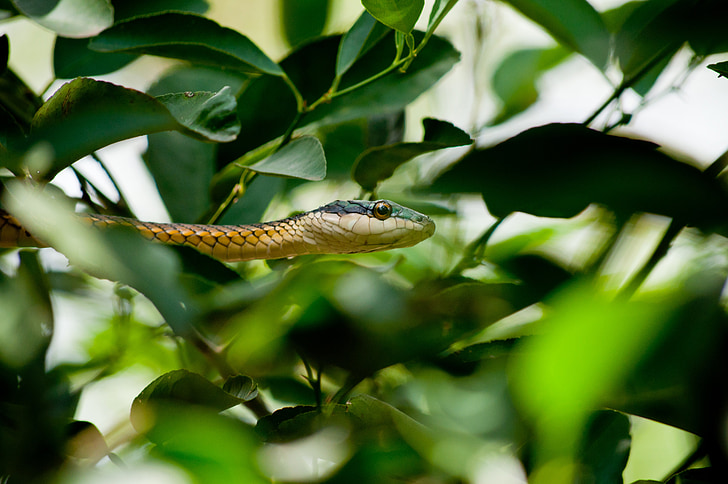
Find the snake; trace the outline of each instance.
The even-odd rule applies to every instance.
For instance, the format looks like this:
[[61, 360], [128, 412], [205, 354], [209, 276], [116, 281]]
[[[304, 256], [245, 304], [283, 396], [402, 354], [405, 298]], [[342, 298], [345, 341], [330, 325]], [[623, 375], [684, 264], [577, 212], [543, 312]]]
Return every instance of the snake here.
[[[337, 200], [313, 210], [274, 221], [242, 225], [224, 225], [146, 222], [124, 217], [95, 214], [85, 214], [79, 215], [82, 220], [95, 227], [123, 226], [131, 228], [147, 239], [170, 245], [189, 246], [222, 262], [233, 262], [260, 259], [275, 259], [312, 254], [344, 254], [365, 253], [413, 246], [433, 235], [436, 223], [426, 215], [388, 200]], [[48, 247], [46, 243], [35, 237], [10, 213], [0, 210], [0, 247]]]

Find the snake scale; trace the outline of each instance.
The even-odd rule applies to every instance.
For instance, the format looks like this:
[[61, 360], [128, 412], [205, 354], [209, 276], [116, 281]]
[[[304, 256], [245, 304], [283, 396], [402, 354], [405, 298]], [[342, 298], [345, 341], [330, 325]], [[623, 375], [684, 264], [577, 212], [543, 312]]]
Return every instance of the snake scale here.
[[[258, 259], [274, 259], [309, 254], [342, 254], [371, 252], [412, 246], [431, 236], [435, 230], [435, 223], [427, 216], [387, 200], [368, 201], [364, 200], [337, 200], [314, 210], [275, 221], [245, 225], [205, 225], [174, 223], [155, 223], [120, 217], [90, 214], [81, 215], [82, 219], [94, 226], [103, 228], [112, 225], [129, 226], [148, 239], [166, 244], [189, 246], [222, 261], [231, 262]], [[0, 210], [0, 247], [43, 247], [48, 245], [32, 236], [11, 214]]]

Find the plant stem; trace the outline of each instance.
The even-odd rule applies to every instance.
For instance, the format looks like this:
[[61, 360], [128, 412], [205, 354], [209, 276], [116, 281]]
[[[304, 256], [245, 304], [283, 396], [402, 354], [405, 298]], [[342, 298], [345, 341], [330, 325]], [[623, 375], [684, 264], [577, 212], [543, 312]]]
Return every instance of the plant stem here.
[[485, 248], [490, 238], [496, 230], [505, 219], [505, 218], [499, 218], [490, 226], [486, 229], [480, 237], [468, 245], [462, 258], [450, 272], [449, 277], [460, 275], [463, 271], [476, 265], [482, 258]]

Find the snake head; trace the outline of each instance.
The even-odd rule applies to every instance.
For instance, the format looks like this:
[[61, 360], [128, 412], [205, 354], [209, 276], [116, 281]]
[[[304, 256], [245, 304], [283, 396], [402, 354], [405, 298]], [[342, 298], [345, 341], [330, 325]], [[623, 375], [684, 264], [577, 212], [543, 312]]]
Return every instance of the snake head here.
[[428, 216], [388, 200], [338, 200], [313, 211], [320, 215], [321, 230], [329, 235], [327, 242], [332, 246], [340, 246], [339, 253], [371, 252], [412, 246], [432, 236], [435, 231], [435, 223]]

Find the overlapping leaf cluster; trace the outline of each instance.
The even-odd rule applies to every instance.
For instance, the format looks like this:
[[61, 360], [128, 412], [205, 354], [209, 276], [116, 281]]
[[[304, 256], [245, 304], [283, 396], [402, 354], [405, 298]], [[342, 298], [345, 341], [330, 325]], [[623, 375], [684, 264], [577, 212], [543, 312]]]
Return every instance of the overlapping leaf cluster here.
[[[504, 58], [491, 80], [501, 107], [489, 124], [504, 123], [537, 102], [539, 77], [572, 55], [581, 55], [606, 76], [621, 75], [610, 98], [585, 123], [536, 126], [491, 147], [476, 147], [470, 135], [446, 121], [425, 117], [423, 141], [402, 140], [403, 110], [457, 64], [459, 52], [434, 32], [458, 1], [436, 0], [427, 16], [422, 1], [365, 0], [361, 16], [341, 35], [321, 36], [330, 2], [281, 2], [283, 33], [292, 47], [284, 59], [276, 62], [247, 37], [206, 17], [207, 1], [0, 0], [0, 17], [25, 17], [56, 33], [52, 64], [59, 86], [41, 98], [8, 65], [14, 39], [0, 38], [0, 153], [2, 205], [70, 261], [72, 270], [47, 268], [36, 251], [23, 250], [0, 270], [0, 481], [21, 482], [87, 479], [89, 466], [132, 468], [138, 460], [176, 465], [198, 482], [403, 482], [476, 482], [529, 478], [529, 482], [620, 482], [630, 451], [630, 415], [645, 417], [694, 434], [701, 444], [663, 482], [711, 482], [728, 462], [724, 432], [726, 317], [722, 292], [727, 272], [724, 262], [728, 194], [721, 178], [722, 158], [704, 171], [664, 153], [654, 144], [608, 133], [639, 113], [621, 112], [618, 100], [628, 89], [644, 97], [678, 50], [692, 52], [691, 70], [709, 55], [728, 51], [720, 26], [726, 7], [721, 0], [647, 0], [600, 13], [584, 0], [510, 0], [505, 2], [542, 27], [556, 42], [551, 48], [519, 50]], [[123, 193], [100, 190], [75, 163], [88, 155], [104, 169], [102, 147], [145, 134], [149, 142], [143, 158], [173, 221], [251, 223], [326, 177], [333, 191], [373, 197], [390, 189], [444, 222], [433, 241], [401, 253], [346, 258], [326, 257], [226, 266], [190, 250], [155, 246], [124, 230], [91, 231], [71, 214], [75, 208], [134, 216]], [[113, 281], [114, 314], [88, 347], [87, 359], [47, 368], [56, 299], [97, 297], [103, 280]], [[142, 366], [156, 375], [130, 405], [125, 438], [102, 433], [91, 423], [74, 420], [85, 387]], [[651, 254], [620, 283], [608, 288], [614, 260], [628, 257], [622, 248], [636, 226], [657, 216], [665, 223]], [[144, 54], [171, 59], [173, 65], [144, 92], [96, 79], [120, 69]], [[496, 222], [467, 246], [452, 229], [456, 199], [480, 195]], [[657, 290], [644, 285], [674, 244], [688, 240], [699, 254]], [[427, 179], [409, 166], [416, 157], [453, 148], [461, 154], [448, 168]], [[497, 240], [493, 235], [519, 212], [540, 220], [540, 228]], [[564, 255], [562, 234], [573, 235], [586, 225], [593, 231], [572, 259]], [[61, 171], [77, 178], [82, 195], [71, 200], [52, 184]], [[295, 449], [315, 449], [305, 458], [322, 466], [297, 463]], [[139, 315], [147, 300], [157, 309], [152, 322]], [[723, 62], [710, 67], [724, 75]]]

